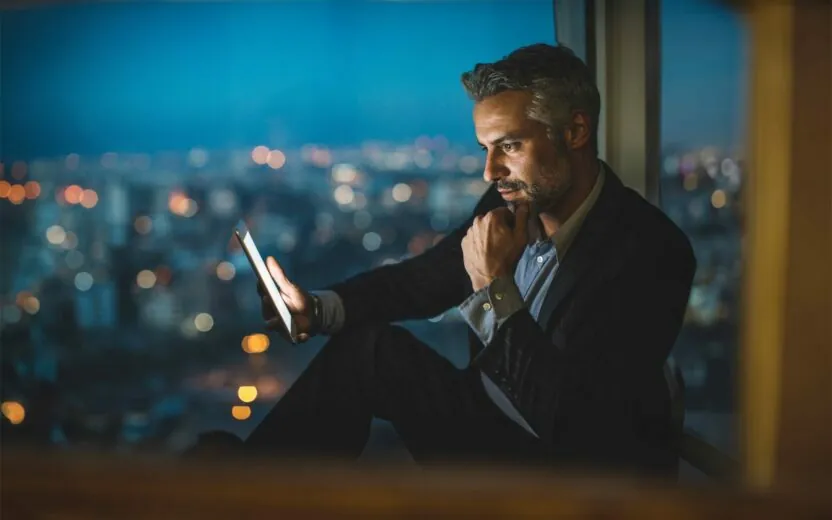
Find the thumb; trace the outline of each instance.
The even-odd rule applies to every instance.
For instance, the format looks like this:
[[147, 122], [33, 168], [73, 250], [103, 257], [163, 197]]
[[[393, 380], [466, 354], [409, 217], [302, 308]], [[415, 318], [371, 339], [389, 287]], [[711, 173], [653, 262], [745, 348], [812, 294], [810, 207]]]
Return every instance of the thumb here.
[[288, 289], [292, 287], [292, 283], [287, 278], [283, 270], [276, 260], [270, 255], [266, 260], [267, 267], [272, 277], [275, 281], [282, 292], [287, 292]]
[[516, 206], [514, 217], [515, 222], [514, 229], [514, 235], [515, 243], [519, 246], [525, 246], [528, 240], [528, 234], [527, 234], [529, 215], [529, 206], [526, 204]]

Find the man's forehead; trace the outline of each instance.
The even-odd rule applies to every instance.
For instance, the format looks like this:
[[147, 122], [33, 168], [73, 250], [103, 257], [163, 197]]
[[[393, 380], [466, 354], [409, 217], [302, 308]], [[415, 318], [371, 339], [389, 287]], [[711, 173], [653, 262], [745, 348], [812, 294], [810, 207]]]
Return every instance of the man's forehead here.
[[477, 119], [509, 119], [518, 120], [527, 118], [527, 109], [532, 100], [531, 93], [524, 91], [507, 91], [491, 96], [487, 97], [481, 100], [474, 105], [474, 117]]

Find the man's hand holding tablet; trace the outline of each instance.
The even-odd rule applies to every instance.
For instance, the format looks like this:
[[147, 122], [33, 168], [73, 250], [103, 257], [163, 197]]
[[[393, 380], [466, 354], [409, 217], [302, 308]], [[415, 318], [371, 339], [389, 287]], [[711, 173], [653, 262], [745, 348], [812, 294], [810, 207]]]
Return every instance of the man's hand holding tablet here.
[[305, 342], [319, 331], [321, 322], [321, 304], [318, 298], [300, 288], [289, 280], [281, 267], [272, 256], [264, 261], [245, 223], [241, 221], [236, 227], [235, 234], [252, 266], [258, 279], [258, 292], [261, 298], [261, 312], [268, 328], [279, 332], [284, 338], [293, 343]]
[[[266, 265], [270, 274], [275, 282], [288, 309], [295, 323], [296, 333], [296, 342], [301, 343], [306, 341], [314, 335], [315, 313], [315, 303], [312, 295], [289, 280], [282, 268], [274, 258], [270, 256], [266, 260]], [[280, 322], [281, 318], [277, 314], [270, 298], [262, 283], [258, 283], [258, 291], [261, 297], [261, 311], [268, 328], [281, 332], [285, 329]]]

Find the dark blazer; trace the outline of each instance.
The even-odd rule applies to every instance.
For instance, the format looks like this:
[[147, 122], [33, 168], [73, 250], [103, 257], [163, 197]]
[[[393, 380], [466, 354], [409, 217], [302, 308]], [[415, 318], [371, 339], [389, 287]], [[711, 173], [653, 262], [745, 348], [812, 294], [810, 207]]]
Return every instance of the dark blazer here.
[[[540, 437], [541, 457], [558, 466], [569, 465], [617, 470], [672, 471], [676, 463], [668, 387], [662, 369], [682, 325], [696, 264], [690, 244], [684, 233], [659, 210], [629, 188], [605, 165], [607, 175], [604, 187], [559, 268], [545, 301], [541, 315], [546, 318], [542, 328], [527, 311], [517, 312], [503, 324], [490, 345], [483, 346], [471, 332], [472, 367], [482, 370], [501, 388]], [[461, 241], [473, 220], [473, 216], [431, 249], [416, 257], [358, 275], [332, 287], [344, 300], [346, 326], [374, 322], [389, 322], [433, 317], [462, 302], [473, 292], [463, 264]], [[505, 204], [492, 186], [478, 203], [473, 215], [481, 215]]]

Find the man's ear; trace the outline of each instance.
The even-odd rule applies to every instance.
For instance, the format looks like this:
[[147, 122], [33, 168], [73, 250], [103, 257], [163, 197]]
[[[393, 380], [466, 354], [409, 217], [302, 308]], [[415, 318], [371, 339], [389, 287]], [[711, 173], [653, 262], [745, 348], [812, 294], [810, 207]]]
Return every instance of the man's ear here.
[[570, 150], [576, 150], [589, 145], [591, 138], [591, 127], [592, 123], [587, 113], [580, 110], [572, 110], [571, 119], [566, 131], [565, 139], [567, 146]]

